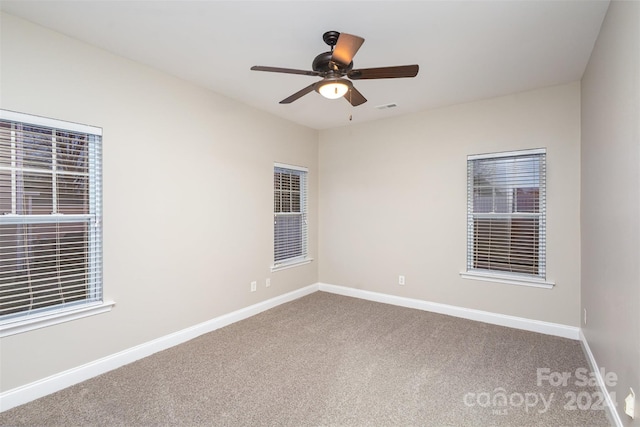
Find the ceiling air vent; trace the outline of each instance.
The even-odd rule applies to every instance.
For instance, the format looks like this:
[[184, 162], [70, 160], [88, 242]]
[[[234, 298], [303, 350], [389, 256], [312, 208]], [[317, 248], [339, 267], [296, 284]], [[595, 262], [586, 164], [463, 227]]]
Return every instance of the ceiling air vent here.
[[391, 103], [387, 104], [381, 105], [374, 107], [380, 110], [388, 109], [397, 107], [397, 104], [395, 103]]

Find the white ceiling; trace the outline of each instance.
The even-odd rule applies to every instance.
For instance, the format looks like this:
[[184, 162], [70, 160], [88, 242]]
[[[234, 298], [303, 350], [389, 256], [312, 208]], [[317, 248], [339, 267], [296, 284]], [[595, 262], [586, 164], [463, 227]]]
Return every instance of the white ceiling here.
[[[308, 127], [322, 129], [347, 125], [351, 114], [354, 122], [361, 122], [579, 80], [582, 76], [608, 6], [608, 1], [569, 0], [455, 1], [188, 1], [179, 0], [167, 1], [77, 1], [1, 1], [1, 10], [190, 81], [216, 92]], [[321, 36], [328, 29], [362, 36], [365, 42], [354, 58], [354, 68], [417, 64], [421, 67], [417, 78], [353, 81], [369, 102], [354, 108], [344, 99], [328, 100], [313, 92], [286, 106], [278, 102], [320, 78], [308, 76], [250, 71], [252, 65], [261, 65], [310, 70], [313, 57], [329, 49]], [[398, 107], [380, 110], [375, 107], [395, 102]]]

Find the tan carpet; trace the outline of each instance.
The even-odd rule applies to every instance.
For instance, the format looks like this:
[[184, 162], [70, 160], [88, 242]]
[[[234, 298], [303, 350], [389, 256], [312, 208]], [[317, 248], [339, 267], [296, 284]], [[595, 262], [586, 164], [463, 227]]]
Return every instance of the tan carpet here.
[[[0, 425], [75, 426], [95, 425], [124, 426], [179, 425], [268, 426], [609, 426], [605, 411], [598, 408], [596, 389], [581, 385], [579, 377], [588, 367], [579, 342], [425, 312], [325, 293], [317, 292], [56, 393], [0, 414]], [[572, 373], [566, 386], [552, 385], [545, 379], [538, 385], [538, 368], [554, 373]]]

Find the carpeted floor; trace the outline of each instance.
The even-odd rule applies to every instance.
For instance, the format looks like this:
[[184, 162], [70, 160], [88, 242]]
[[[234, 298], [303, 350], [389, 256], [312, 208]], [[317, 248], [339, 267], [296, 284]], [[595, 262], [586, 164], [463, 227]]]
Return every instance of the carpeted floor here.
[[[0, 425], [67, 426], [156, 426], [161, 425], [254, 426], [610, 426], [595, 389], [582, 384], [588, 365], [578, 341], [559, 338], [321, 292], [317, 292], [74, 386], [0, 414]], [[554, 383], [564, 371], [571, 374], [565, 385]]]

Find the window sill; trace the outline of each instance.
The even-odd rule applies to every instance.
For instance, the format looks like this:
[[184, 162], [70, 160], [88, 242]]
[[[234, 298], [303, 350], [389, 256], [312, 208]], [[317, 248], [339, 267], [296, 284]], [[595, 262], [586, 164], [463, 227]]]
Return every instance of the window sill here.
[[311, 258], [305, 258], [303, 259], [297, 260], [284, 263], [280, 264], [272, 265], [271, 268], [271, 272], [274, 272], [291, 268], [307, 264], [313, 261], [313, 259]]
[[515, 285], [534, 287], [548, 289], [552, 289], [555, 285], [555, 283], [550, 281], [514, 275], [492, 273], [488, 272], [472, 271], [468, 271], [464, 272], [460, 272], [460, 276], [465, 279], [485, 281]]
[[55, 312], [49, 312], [40, 316], [30, 318], [21, 320], [10, 321], [0, 325], [0, 338], [54, 325], [70, 321], [103, 313], [110, 311], [115, 304], [112, 300], [107, 302], [100, 302], [76, 308], [62, 310]]

